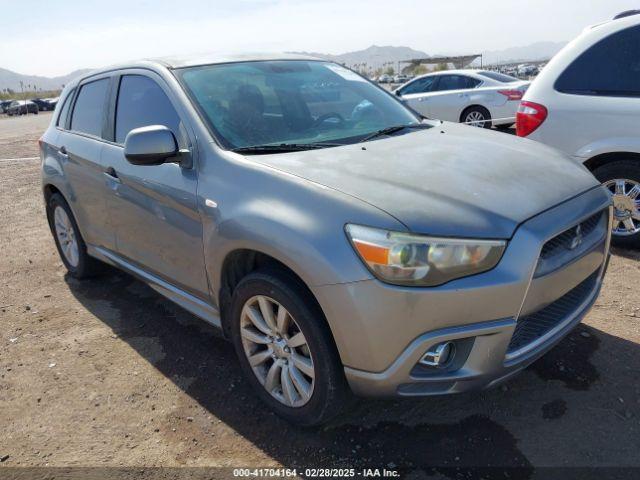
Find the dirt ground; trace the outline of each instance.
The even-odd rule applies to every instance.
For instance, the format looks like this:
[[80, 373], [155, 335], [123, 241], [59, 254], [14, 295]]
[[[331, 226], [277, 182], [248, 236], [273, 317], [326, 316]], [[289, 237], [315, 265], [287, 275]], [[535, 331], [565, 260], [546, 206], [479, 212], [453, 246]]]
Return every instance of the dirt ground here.
[[[231, 346], [211, 328], [128, 275], [114, 271], [93, 280], [80, 282], [66, 276], [46, 223], [40, 189], [39, 160], [25, 158], [37, 155], [37, 138], [50, 119], [50, 113], [10, 119], [0, 118], [0, 284], [0, 478], [13, 467], [126, 466], [318, 467], [335, 466], [398, 468], [412, 477], [459, 478], [473, 466], [520, 467], [519, 478], [550, 478], [543, 467], [640, 467], [640, 252], [615, 250], [601, 297], [582, 325], [542, 359], [501, 388], [483, 392], [414, 400], [359, 400], [352, 412], [322, 429], [296, 429], [269, 412], [255, 398], [241, 375]], [[488, 472], [484, 478], [507, 478], [502, 474]]]

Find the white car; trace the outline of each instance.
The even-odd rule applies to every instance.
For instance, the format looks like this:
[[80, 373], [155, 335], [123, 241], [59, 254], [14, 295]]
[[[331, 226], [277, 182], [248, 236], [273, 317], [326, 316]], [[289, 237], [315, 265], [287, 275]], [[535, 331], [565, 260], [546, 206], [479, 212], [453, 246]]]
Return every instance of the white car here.
[[530, 83], [498, 72], [481, 70], [450, 70], [428, 74], [416, 78], [394, 90], [394, 93], [413, 109], [424, 116], [430, 118], [464, 123], [478, 127], [489, 128], [493, 125], [499, 127], [509, 127], [515, 123], [515, 116], [518, 105]]
[[640, 16], [637, 12], [587, 29], [552, 59], [532, 84], [524, 97], [517, 116], [517, 134], [549, 145], [564, 151], [586, 166], [612, 192], [615, 209], [613, 225], [614, 243], [622, 246], [640, 247]]
[[394, 83], [404, 83], [408, 81], [409, 79], [410, 78], [406, 75], [402, 74], [396, 74], [393, 79]]

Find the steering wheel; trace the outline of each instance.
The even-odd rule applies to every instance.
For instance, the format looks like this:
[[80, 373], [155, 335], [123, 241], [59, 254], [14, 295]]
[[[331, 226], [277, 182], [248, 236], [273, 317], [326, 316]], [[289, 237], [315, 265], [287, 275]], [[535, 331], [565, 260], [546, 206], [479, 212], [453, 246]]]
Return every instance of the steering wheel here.
[[339, 120], [339, 124], [341, 125], [345, 123], [344, 117], [340, 114], [336, 112], [330, 112], [319, 116], [314, 122], [313, 125], [315, 127], [319, 126], [327, 120], [333, 118]]

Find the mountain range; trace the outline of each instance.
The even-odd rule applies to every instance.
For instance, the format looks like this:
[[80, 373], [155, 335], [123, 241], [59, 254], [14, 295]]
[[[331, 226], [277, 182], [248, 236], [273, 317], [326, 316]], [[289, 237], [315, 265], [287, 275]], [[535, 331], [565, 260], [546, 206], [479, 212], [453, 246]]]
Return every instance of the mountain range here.
[[76, 77], [88, 71], [90, 69], [80, 69], [63, 76], [51, 77], [32, 75], [24, 75], [6, 69], [0, 68], [0, 91], [8, 88], [16, 92], [21, 92], [22, 89], [31, 91], [36, 90], [40, 91], [55, 90], [59, 90], [67, 83]]
[[[381, 46], [373, 45], [365, 49], [339, 54], [329, 54], [314, 52], [297, 52], [311, 55], [341, 63], [353, 68], [365, 64], [375, 70], [387, 65], [397, 68], [398, 62], [411, 59], [436, 57], [442, 55], [436, 54], [430, 55], [422, 51], [403, 46]], [[533, 44], [499, 50], [480, 52], [483, 56], [483, 64], [507, 63], [545, 60], [554, 56], [567, 42], [538, 42]], [[5, 69], [0, 68], [0, 91], [9, 88], [17, 92], [21, 91], [21, 80], [25, 90], [31, 90], [35, 88], [43, 90], [57, 90], [75, 77], [89, 70], [87, 69], [77, 70], [63, 76], [51, 77], [24, 75]]]
[[[429, 58], [454, 55], [455, 54], [429, 54], [423, 51], [401, 46], [380, 46], [374, 45], [362, 50], [333, 55], [315, 52], [297, 52], [331, 60], [353, 68], [363, 64], [374, 69], [389, 65], [397, 68], [399, 62], [405, 61], [410, 59]], [[509, 48], [501, 50], [478, 52], [470, 52], [482, 54], [482, 61], [484, 65], [500, 63], [509, 63], [546, 60], [555, 55], [568, 42], [538, 42], [530, 45]]]

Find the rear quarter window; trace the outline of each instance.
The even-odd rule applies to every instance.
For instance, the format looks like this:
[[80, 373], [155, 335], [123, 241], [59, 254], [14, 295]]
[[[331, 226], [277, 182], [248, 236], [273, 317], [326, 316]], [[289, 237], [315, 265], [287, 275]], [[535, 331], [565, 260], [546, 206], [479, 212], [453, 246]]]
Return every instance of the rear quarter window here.
[[489, 71], [482, 71], [477, 73], [480, 75], [502, 83], [511, 83], [518, 82], [519, 79], [499, 72]]
[[63, 104], [56, 122], [56, 126], [62, 128], [66, 128], [66, 122], [71, 103], [72, 98], [75, 90], [71, 90], [64, 100]]
[[640, 96], [640, 26], [635, 26], [615, 33], [603, 39], [584, 52], [566, 68], [555, 83], [555, 89], [560, 92], [570, 94], [604, 96]]
[[71, 130], [88, 134], [98, 137], [102, 137], [102, 132], [105, 104], [105, 100], [109, 84], [109, 79], [105, 78], [81, 85], [73, 110], [71, 124]]

